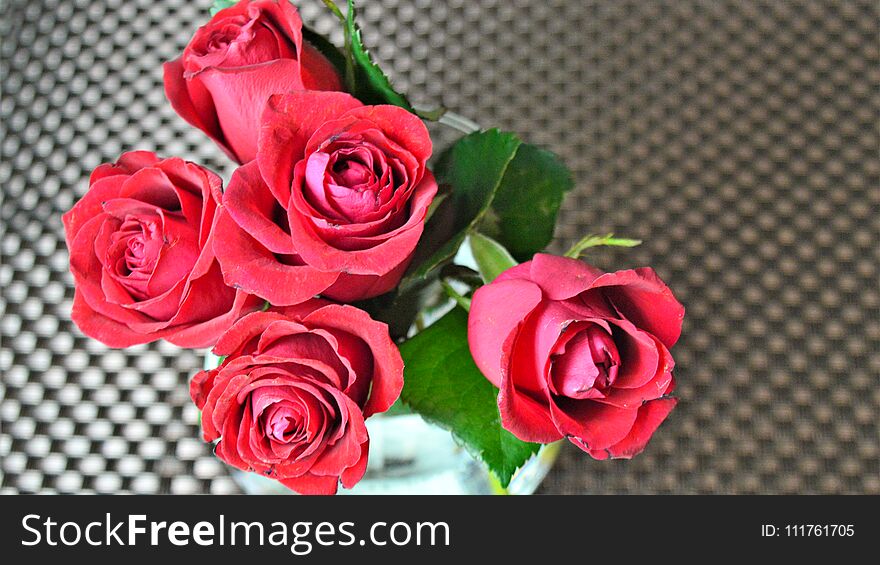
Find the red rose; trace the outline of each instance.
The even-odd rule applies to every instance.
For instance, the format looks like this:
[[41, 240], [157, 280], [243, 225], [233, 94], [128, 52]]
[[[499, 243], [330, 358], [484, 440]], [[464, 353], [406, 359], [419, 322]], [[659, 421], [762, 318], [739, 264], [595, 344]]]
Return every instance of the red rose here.
[[262, 297], [276, 305], [297, 304], [319, 293], [340, 301], [353, 301], [383, 294], [396, 286], [407, 266], [423, 230], [426, 213], [438, 187], [426, 164], [433, 148], [426, 127], [415, 115], [395, 106], [364, 106], [346, 93], [301, 91], [271, 97], [266, 107], [256, 160], [236, 170], [223, 197], [216, 250], [227, 283]]
[[182, 347], [208, 347], [244, 311], [256, 308], [260, 300], [226, 286], [212, 249], [212, 226], [221, 189], [221, 178], [206, 169], [178, 158], [160, 159], [154, 153], [139, 151], [123, 154], [116, 164], [103, 164], [92, 172], [89, 192], [63, 217], [71, 267], [76, 286], [71, 318], [84, 333], [112, 347], [125, 347], [162, 338]]
[[656, 429], [677, 403], [668, 396], [674, 388], [672, 370], [674, 363], [668, 350], [678, 339], [685, 310], [651, 268], [604, 273], [580, 261], [538, 253], [532, 260], [512, 268], [475, 292], [470, 310], [468, 334], [472, 356], [483, 374], [500, 389], [498, 402], [504, 427], [523, 440], [545, 443], [567, 438], [596, 459], [628, 458], [642, 451]]
[[242, 164], [253, 159], [256, 153], [260, 116], [266, 101], [271, 94], [303, 89], [326, 90], [341, 90], [340, 77], [332, 64], [302, 37], [302, 22], [296, 8], [286, 0], [245, 0], [220, 11], [204, 26], [198, 30], [179, 58], [164, 65], [164, 79], [166, 94], [176, 112], [188, 122], [206, 133], [234, 160]]
[[312, 300], [298, 306], [253, 313], [239, 320], [219, 340], [213, 353], [227, 356], [219, 368], [198, 373], [191, 382], [191, 396], [202, 412], [203, 435], [206, 441], [218, 440], [215, 453], [230, 465], [276, 478], [287, 487], [304, 494], [335, 494], [338, 481], [350, 489], [365, 474], [369, 439], [363, 419], [388, 409], [398, 397], [403, 384], [403, 364], [398, 350], [389, 337], [387, 326], [370, 318], [367, 313], [352, 306], [337, 305], [321, 300]]

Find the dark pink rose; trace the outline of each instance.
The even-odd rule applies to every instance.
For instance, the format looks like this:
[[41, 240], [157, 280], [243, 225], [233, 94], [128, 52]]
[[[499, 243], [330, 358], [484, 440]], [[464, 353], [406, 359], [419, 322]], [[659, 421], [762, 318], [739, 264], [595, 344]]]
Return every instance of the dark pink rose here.
[[500, 389], [498, 400], [503, 426], [522, 440], [546, 443], [566, 438], [596, 459], [628, 458], [642, 451], [659, 425], [677, 403], [669, 396], [675, 387], [672, 371], [674, 363], [669, 351], [679, 336], [685, 310], [651, 268], [605, 273], [577, 260], [538, 253], [532, 260], [507, 270], [490, 284], [479, 288], [474, 295], [469, 317], [469, 344], [475, 362], [486, 377]]
[[206, 347], [214, 344], [218, 336], [244, 312], [258, 308], [261, 300], [226, 286], [213, 252], [212, 229], [221, 189], [221, 178], [206, 169], [178, 158], [161, 159], [151, 152], [138, 151], [123, 154], [115, 164], [100, 165], [91, 175], [89, 192], [63, 217], [72, 273], [76, 286], [71, 318], [85, 334], [113, 347], [125, 347], [162, 338], [182, 347]]
[[180, 58], [164, 64], [164, 78], [166, 94], [176, 112], [189, 123], [205, 132], [233, 159], [241, 164], [253, 159], [256, 153], [261, 113], [270, 95], [293, 90], [342, 90], [340, 77], [331, 63], [302, 37], [302, 22], [296, 8], [286, 0], [244, 0], [220, 11], [204, 26], [197, 31]]
[[301, 305], [250, 314], [233, 325], [219, 340], [213, 353], [227, 357], [218, 368], [198, 373], [191, 382], [191, 396], [202, 412], [202, 427], [205, 441], [217, 441], [216, 454], [230, 465], [277, 479], [287, 487], [304, 494], [335, 494], [339, 482], [349, 489], [363, 477], [367, 464], [369, 439], [364, 419], [387, 409], [397, 400], [403, 386], [403, 362], [385, 324], [373, 320], [367, 313], [352, 306], [334, 304], [321, 300], [311, 300]]
[[225, 193], [218, 228], [217, 253], [227, 283], [251, 292], [277, 305], [297, 304], [319, 293], [336, 300], [348, 302], [376, 296], [394, 289], [405, 270], [423, 231], [426, 213], [438, 187], [426, 164], [433, 148], [426, 128], [417, 116], [395, 106], [365, 106], [346, 93], [302, 91], [271, 97], [265, 111], [256, 160], [236, 170]]

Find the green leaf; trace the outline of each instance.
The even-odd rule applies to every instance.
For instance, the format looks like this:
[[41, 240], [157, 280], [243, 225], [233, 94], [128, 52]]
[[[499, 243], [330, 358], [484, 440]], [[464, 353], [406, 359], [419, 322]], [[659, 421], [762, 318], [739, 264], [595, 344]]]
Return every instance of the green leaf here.
[[451, 185], [453, 189], [452, 194], [457, 206], [457, 213], [465, 215], [460, 221], [462, 226], [473, 224], [491, 205], [499, 185], [522, 142], [515, 134], [494, 129], [474, 133], [463, 137], [446, 153], [442, 156], [435, 169], [439, 182]]
[[[346, 48], [353, 68], [347, 76], [349, 91], [357, 98], [366, 104], [390, 104], [402, 107], [410, 112], [414, 112], [413, 108], [405, 96], [394, 89], [390, 81], [381, 69], [373, 60], [363, 41], [360, 28], [356, 21], [356, 12], [354, 0], [347, 0], [348, 8], [344, 23], [346, 39]], [[324, 1], [329, 6], [333, 2]]]
[[452, 259], [470, 231], [481, 221], [488, 210], [509, 164], [515, 155], [522, 142], [516, 135], [492, 129], [464, 136], [440, 157], [435, 168], [435, 173], [440, 184], [451, 186], [451, 196], [443, 201], [428, 223], [406, 280], [424, 279], [435, 269]]
[[622, 238], [616, 238], [610, 233], [604, 236], [592, 235], [588, 235], [583, 238], [572, 246], [565, 254], [566, 257], [577, 258], [587, 249], [592, 247], [601, 246], [634, 247], [641, 244], [641, 240]]
[[471, 251], [483, 280], [487, 284], [493, 281], [500, 274], [510, 268], [519, 264], [504, 247], [496, 241], [480, 233], [472, 233], [468, 239]]
[[404, 403], [427, 420], [449, 430], [469, 451], [481, 459], [504, 487], [508, 485], [515, 471], [520, 467], [540, 448], [540, 444], [523, 442], [502, 428], [497, 403], [497, 390], [480, 372], [471, 358], [467, 340], [467, 313], [456, 307], [428, 328], [401, 345], [400, 350], [405, 363], [405, 383], [401, 397]]
[[223, 9], [227, 8], [236, 4], [238, 0], [214, 0], [213, 4], [210, 9], [210, 13], [212, 17], [218, 12]]
[[553, 238], [557, 215], [565, 194], [573, 188], [574, 184], [570, 171], [554, 153], [523, 142], [508, 167], [492, 204], [491, 212], [479, 229], [494, 238], [514, 256], [521, 261], [527, 260], [547, 246]]
[[493, 238], [517, 260], [526, 260], [546, 246], [552, 239], [558, 211], [565, 193], [573, 187], [571, 174], [562, 162], [552, 153], [524, 143], [514, 134], [493, 129], [466, 135], [441, 155], [435, 167], [435, 173], [440, 184], [450, 189], [450, 195], [438, 206], [426, 227], [410, 269], [403, 283], [425, 278], [436, 269], [452, 259], [469, 233], [479, 231]]

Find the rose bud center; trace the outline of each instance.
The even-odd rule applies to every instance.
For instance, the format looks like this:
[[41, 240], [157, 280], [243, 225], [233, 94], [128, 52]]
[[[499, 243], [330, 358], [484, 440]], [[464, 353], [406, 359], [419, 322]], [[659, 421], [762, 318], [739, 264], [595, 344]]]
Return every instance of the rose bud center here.
[[406, 195], [397, 194], [398, 187], [409, 184], [406, 169], [400, 161], [391, 157], [374, 144], [358, 137], [351, 139], [335, 139], [310, 155], [306, 169], [306, 196], [310, 204], [328, 218], [339, 224], [363, 223], [386, 220], [394, 217], [399, 210], [399, 202], [406, 202]]
[[253, 429], [262, 431], [258, 436], [251, 437], [258, 442], [251, 447], [257, 452], [262, 453], [265, 461], [284, 460], [301, 455], [316, 448], [323, 440], [327, 431], [327, 422], [333, 420], [333, 410], [327, 400], [316, 388], [307, 386], [262, 386], [253, 391], [250, 396]]
[[308, 440], [307, 417], [303, 412], [301, 407], [289, 401], [281, 401], [272, 405], [261, 415], [264, 425], [267, 437], [280, 443], [289, 443]]
[[[143, 301], [166, 293], [187, 277], [199, 256], [198, 237], [194, 228], [187, 224], [181, 213], [136, 209], [131, 213], [118, 214], [112, 209], [112, 205], [105, 205], [105, 209], [116, 215], [119, 225], [106, 238], [99, 235], [96, 247], [106, 245], [104, 264], [109, 274], [128, 294], [135, 301]], [[126, 297], [116, 300], [121, 303], [129, 302]], [[105, 227], [113, 229], [111, 223]]]
[[127, 218], [121, 225], [119, 229], [111, 235], [106, 264], [111, 266], [114, 277], [134, 298], [143, 299], [148, 296], [147, 287], [151, 274], [160, 254], [162, 245], [161, 236], [157, 237], [159, 230], [155, 222], [145, 222], [132, 218]]
[[230, 43], [238, 37], [242, 26], [245, 22], [244, 18], [237, 18], [238, 22], [231, 22], [212, 32], [208, 40], [204, 54], [221, 51], [226, 51]]
[[207, 37], [202, 41], [193, 43], [193, 54], [199, 61], [202, 68], [214, 66], [244, 66], [263, 63], [281, 58], [282, 54], [279, 49], [278, 37], [258, 19], [249, 19], [241, 15], [228, 18], [223, 25], [211, 30]]
[[551, 376], [551, 383], [555, 393], [562, 396], [578, 399], [604, 398], [606, 390], [612, 386], [617, 377], [620, 358], [618, 350], [611, 333], [598, 324], [590, 323], [583, 329], [575, 330], [575, 334], [565, 341], [558, 352], [552, 357]]

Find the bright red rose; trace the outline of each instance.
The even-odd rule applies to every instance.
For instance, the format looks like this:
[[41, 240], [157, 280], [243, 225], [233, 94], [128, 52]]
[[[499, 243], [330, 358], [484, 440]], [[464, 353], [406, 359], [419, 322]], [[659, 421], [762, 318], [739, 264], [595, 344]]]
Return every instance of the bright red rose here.
[[202, 412], [203, 435], [206, 441], [218, 440], [215, 453], [230, 465], [277, 479], [287, 487], [304, 494], [335, 494], [339, 482], [348, 489], [361, 479], [367, 466], [369, 437], [363, 419], [388, 409], [399, 396], [403, 383], [403, 362], [385, 324], [372, 320], [367, 313], [352, 306], [334, 304], [321, 300], [312, 300], [297, 306], [254, 313], [239, 320], [219, 340], [213, 353], [228, 356], [218, 368], [198, 373], [191, 382], [191, 396]]
[[433, 176], [425, 166], [433, 148], [426, 127], [417, 116], [395, 106], [364, 106], [350, 95], [336, 92], [301, 91], [271, 97], [265, 111], [256, 160], [236, 170], [223, 197], [216, 250], [227, 283], [251, 292], [277, 305], [297, 304], [319, 293], [336, 300], [348, 302], [380, 295], [394, 288], [404, 272], [423, 231], [426, 212], [438, 188]]
[[189, 123], [205, 132], [233, 159], [241, 164], [253, 159], [256, 153], [260, 116], [270, 94], [299, 90], [342, 90], [340, 77], [331, 63], [302, 37], [302, 22], [296, 8], [286, 0], [243, 0], [233, 6], [220, 11], [204, 26], [198, 30], [179, 58], [164, 65], [164, 79], [166, 94], [176, 112]]
[[659, 425], [677, 403], [669, 396], [675, 387], [672, 372], [674, 362], [668, 350], [679, 337], [685, 309], [650, 268], [604, 273], [580, 261], [538, 253], [532, 260], [510, 269], [474, 294], [469, 316], [468, 338], [473, 358], [484, 375], [500, 389], [498, 400], [503, 426], [522, 440], [548, 443], [565, 437], [596, 459], [628, 458], [642, 451]]
[[212, 229], [221, 189], [221, 180], [217, 175], [197, 165], [178, 158], [161, 159], [152, 153], [140, 151], [123, 154], [115, 164], [103, 164], [92, 172], [89, 192], [63, 217], [72, 273], [76, 286], [71, 318], [85, 334], [113, 347], [125, 347], [162, 338], [182, 347], [206, 347], [214, 344], [218, 336], [244, 312], [258, 307], [261, 300], [226, 286], [213, 252]]

